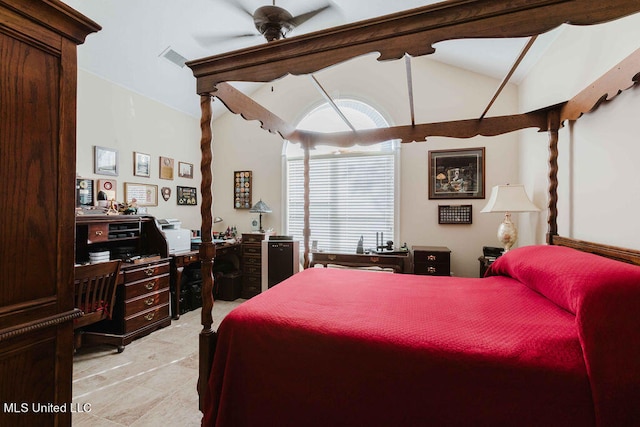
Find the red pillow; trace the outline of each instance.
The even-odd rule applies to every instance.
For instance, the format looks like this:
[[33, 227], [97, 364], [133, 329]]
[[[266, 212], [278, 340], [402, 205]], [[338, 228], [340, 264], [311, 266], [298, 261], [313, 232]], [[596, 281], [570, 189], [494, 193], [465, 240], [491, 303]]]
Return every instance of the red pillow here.
[[600, 256], [565, 247], [545, 245], [535, 245], [517, 248], [510, 251], [496, 260], [487, 271], [486, 276], [497, 275], [509, 276], [519, 281], [528, 287], [538, 292], [561, 307], [575, 314], [584, 298], [589, 294], [593, 296], [602, 292], [609, 292], [621, 286], [629, 286], [636, 287], [640, 293], [640, 267]]

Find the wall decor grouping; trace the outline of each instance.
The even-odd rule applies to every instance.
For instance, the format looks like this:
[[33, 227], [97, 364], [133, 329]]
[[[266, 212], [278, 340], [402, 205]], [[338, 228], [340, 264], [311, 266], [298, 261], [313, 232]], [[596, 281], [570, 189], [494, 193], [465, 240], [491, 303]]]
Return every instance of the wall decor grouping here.
[[250, 209], [252, 206], [252, 171], [234, 171], [234, 209]]

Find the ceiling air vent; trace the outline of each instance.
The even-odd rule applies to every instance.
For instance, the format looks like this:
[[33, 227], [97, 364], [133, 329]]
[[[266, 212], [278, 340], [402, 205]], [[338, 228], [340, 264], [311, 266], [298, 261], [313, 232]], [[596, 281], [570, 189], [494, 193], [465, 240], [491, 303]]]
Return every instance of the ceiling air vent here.
[[181, 68], [185, 66], [185, 61], [186, 63], [187, 59], [169, 47], [167, 47], [160, 55]]

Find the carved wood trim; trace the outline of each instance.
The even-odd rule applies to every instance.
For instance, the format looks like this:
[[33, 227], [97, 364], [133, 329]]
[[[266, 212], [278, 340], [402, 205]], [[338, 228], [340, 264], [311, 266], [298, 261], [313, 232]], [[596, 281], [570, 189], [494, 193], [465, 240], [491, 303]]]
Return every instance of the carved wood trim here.
[[227, 83], [220, 83], [212, 94], [216, 97], [225, 105], [227, 109], [233, 113], [238, 114], [246, 120], [256, 120], [260, 122], [262, 128], [272, 133], [278, 133], [283, 139], [296, 140], [295, 132], [295, 128], [267, 109]]
[[78, 309], [74, 309], [69, 311], [61, 313], [37, 320], [1, 330], [0, 331], [0, 342], [21, 335], [33, 332], [37, 330], [54, 326], [71, 321], [82, 316], [82, 311]]
[[610, 0], [603, 2], [588, 0], [455, 0], [431, 5], [294, 37], [188, 62], [197, 80], [197, 94], [213, 93], [217, 84], [224, 81], [241, 81], [268, 82], [289, 74], [297, 75], [308, 74], [364, 54], [379, 52], [379, 60], [400, 59], [405, 55], [418, 56], [433, 53], [435, 43], [446, 40], [466, 38], [489, 38], [522, 37], [544, 33], [564, 23], [579, 25], [597, 24], [625, 16], [640, 11], [640, 3], [626, 0]]
[[595, 254], [620, 261], [638, 265], [640, 265], [640, 251], [636, 250], [590, 242], [556, 235], [552, 239], [552, 245], [564, 246]]
[[640, 49], [638, 49], [599, 78], [591, 85], [579, 93], [564, 105], [561, 111], [560, 117], [561, 121], [568, 120], [576, 120], [584, 114], [595, 110], [602, 102], [611, 100], [623, 91], [629, 89], [639, 82], [640, 78]]

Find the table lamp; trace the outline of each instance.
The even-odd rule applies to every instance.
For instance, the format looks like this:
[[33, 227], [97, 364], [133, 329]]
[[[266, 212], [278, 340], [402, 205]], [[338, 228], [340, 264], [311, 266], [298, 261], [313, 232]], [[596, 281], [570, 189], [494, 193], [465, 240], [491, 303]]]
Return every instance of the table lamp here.
[[480, 211], [484, 213], [491, 212], [504, 212], [505, 216], [503, 221], [499, 226], [497, 235], [499, 240], [504, 245], [504, 252], [509, 251], [516, 241], [518, 236], [516, 227], [511, 220], [511, 212], [526, 212], [539, 211], [540, 209], [531, 202], [527, 195], [523, 184], [508, 185], [494, 185], [488, 204]]
[[251, 213], [259, 213], [259, 231], [264, 234], [264, 230], [262, 227], [262, 223], [261, 221], [263, 212], [264, 213], [271, 213], [272, 211], [270, 207], [260, 199], [250, 210]]

